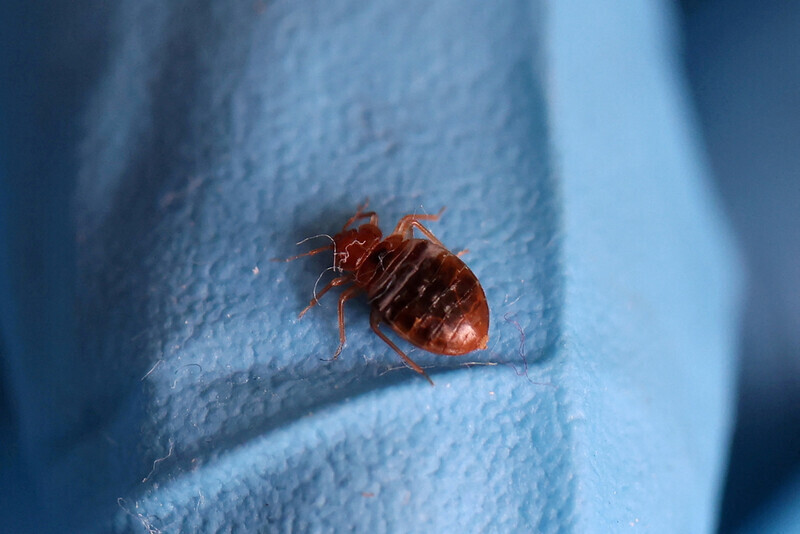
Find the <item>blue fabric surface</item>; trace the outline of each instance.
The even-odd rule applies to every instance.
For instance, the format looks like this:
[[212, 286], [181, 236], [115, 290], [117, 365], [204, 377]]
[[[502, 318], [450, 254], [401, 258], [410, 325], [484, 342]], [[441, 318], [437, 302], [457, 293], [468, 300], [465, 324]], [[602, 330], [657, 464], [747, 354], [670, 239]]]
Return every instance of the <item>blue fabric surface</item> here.
[[[74, 329], [64, 317], [59, 329], [76, 334], [29, 360], [25, 345], [47, 333], [33, 318], [11, 330], [14, 313], [4, 307], [5, 375], [18, 399], [19, 442], [47, 522], [61, 529], [127, 532], [307, 531], [412, 532], [609, 532], [630, 525], [658, 531], [708, 531], [712, 529], [731, 414], [732, 344], [739, 275], [731, 244], [709, 191], [674, 55], [671, 16], [660, 3], [641, 2], [600, 9], [587, 3], [479, 2], [278, 2], [259, 4], [124, 2], [110, 20], [108, 61], [88, 97], [77, 155]], [[268, 259], [297, 253], [296, 240], [336, 230], [366, 196], [388, 230], [403, 213], [449, 210], [431, 229], [452, 249], [470, 248], [466, 261], [482, 281], [492, 312], [489, 350], [460, 359], [410, 352], [436, 382], [435, 389], [407, 368], [370, 332], [364, 302], [347, 306], [348, 343], [339, 361], [325, 362], [336, 346], [334, 296], [298, 322], [318, 275], [330, 264], [320, 256], [285, 265]], [[7, 279], [18, 283], [23, 264], [8, 261]]]

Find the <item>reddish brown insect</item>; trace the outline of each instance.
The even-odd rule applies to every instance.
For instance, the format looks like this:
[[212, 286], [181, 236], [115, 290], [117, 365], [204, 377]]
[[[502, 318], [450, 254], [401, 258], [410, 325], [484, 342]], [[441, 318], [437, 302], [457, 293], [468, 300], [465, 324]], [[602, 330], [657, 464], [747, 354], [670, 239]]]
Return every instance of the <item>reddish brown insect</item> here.
[[[370, 321], [373, 331], [399, 355], [411, 368], [422, 375], [433, 385], [425, 371], [392, 342], [378, 327], [383, 321], [402, 338], [425, 351], [445, 355], [461, 355], [488, 347], [489, 309], [482, 286], [469, 268], [443, 245], [420, 221], [437, 221], [444, 209], [435, 215], [407, 215], [401, 218], [393, 232], [383, 240], [376, 212], [365, 212], [366, 203], [346, 223], [341, 232], [333, 236], [333, 244], [284, 260], [288, 261], [332, 250], [334, 254], [334, 267], [342, 276], [335, 278], [320, 291], [298, 317], [302, 317], [330, 288], [352, 283], [340, 296], [338, 304], [339, 345], [332, 359], [338, 358], [345, 344], [344, 303], [360, 292], [365, 292], [372, 308]], [[413, 238], [413, 228], [418, 229], [428, 240]], [[349, 229], [352, 224], [361, 219], [369, 219], [368, 223]]]

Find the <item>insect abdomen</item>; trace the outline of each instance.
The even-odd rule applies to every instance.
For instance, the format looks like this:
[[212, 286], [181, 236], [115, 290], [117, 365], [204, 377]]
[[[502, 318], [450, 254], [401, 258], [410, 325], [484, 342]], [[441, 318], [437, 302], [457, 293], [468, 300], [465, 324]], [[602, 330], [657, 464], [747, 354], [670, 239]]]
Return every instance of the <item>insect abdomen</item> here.
[[410, 239], [381, 257], [379, 270], [366, 288], [370, 302], [385, 322], [400, 336], [415, 345], [427, 351], [449, 355], [458, 355], [484, 348], [488, 338], [489, 312], [484, 293], [476, 277], [459, 258], [437, 244], [421, 239]]

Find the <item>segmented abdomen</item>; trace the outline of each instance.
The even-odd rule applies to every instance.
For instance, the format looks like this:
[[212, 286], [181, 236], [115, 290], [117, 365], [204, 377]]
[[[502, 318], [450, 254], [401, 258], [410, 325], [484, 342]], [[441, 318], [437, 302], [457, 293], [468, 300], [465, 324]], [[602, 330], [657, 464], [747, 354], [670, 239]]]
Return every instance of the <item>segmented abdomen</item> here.
[[385, 322], [399, 335], [416, 346], [431, 352], [449, 355], [458, 355], [484, 348], [488, 338], [489, 312], [484, 293], [476, 277], [460, 259], [446, 249], [430, 241], [419, 239], [404, 240], [401, 246], [392, 251], [380, 253], [377, 260], [380, 265], [375, 276], [365, 288], [370, 302]]

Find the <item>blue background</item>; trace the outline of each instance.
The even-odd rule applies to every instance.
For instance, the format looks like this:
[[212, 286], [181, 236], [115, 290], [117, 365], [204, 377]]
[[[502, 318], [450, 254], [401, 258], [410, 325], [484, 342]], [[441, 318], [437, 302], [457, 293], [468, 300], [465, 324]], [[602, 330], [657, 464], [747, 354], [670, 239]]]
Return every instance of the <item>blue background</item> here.
[[800, 152], [796, 149], [800, 133], [800, 109], [797, 104], [800, 75], [800, 50], [796, 45], [796, 35], [800, 20], [800, 6], [791, 2], [736, 2], [709, 1], [685, 3], [686, 64], [718, 190], [737, 233], [750, 273], [741, 332], [741, 366], [739, 380], [738, 423], [732, 446], [726, 491], [721, 514], [723, 532], [734, 530], [746, 523], [745, 530], [756, 532], [800, 532], [800, 493], [797, 489], [800, 473], [800, 270]]
[[[778, 449], [775, 431], [756, 449], [747, 436], [769, 434], [746, 423], [793, 407], [786, 389], [748, 415], [778, 375], [791, 385], [791, 297], [775, 308], [763, 287], [784, 295], [792, 264], [791, 210], [771, 221], [776, 205], [791, 206], [793, 161], [779, 143], [731, 135], [755, 130], [719, 121], [751, 107], [746, 99], [770, 84], [735, 85], [780, 69], [759, 60], [762, 75], [750, 79], [714, 28], [733, 42], [753, 15], [744, 2], [725, 19], [714, 2], [685, 3], [689, 87], [682, 62], [682, 25], [675, 5], [642, 1], [600, 10], [593, 3], [479, 2], [243, 2], [230, 4], [85, 1], [66, 7], [9, 2], [4, 9], [0, 114], [0, 325], [2, 361], [0, 511], [12, 531], [212, 531], [237, 526], [243, 530], [474, 531], [614, 531], [631, 526], [653, 531], [710, 531], [722, 519], [723, 529], [791, 524], [794, 484], [769, 508], [758, 508], [776, 490], [796, 448]], [[493, 314], [490, 349], [459, 360], [412, 352], [437, 383], [434, 389], [406, 368], [369, 332], [365, 303], [348, 305], [348, 344], [339, 362], [321, 362], [336, 346], [334, 299], [296, 321], [327, 258], [278, 265], [269, 258], [294, 254], [296, 240], [336, 229], [367, 196], [388, 230], [404, 213], [449, 210], [431, 229], [453, 249], [470, 248], [466, 260], [484, 284]], [[742, 382], [739, 421], [724, 501], [722, 495], [734, 418], [737, 332], [743, 332], [745, 354], [763, 354], [764, 340], [786, 340], [758, 380]], [[751, 274], [744, 327], [738, 331], [743, 278], [740, 259], [723, 209], [734, 223]], [[770, 36], [788, 18], [785, 12], [753, 27]], [[776, 163], [770, 173], [745, 167], [754, 160]], [[748, 485], [748, 469], [763, 476], [761, 486]], [[773, 176], [754, 189], [753, 174]]]

